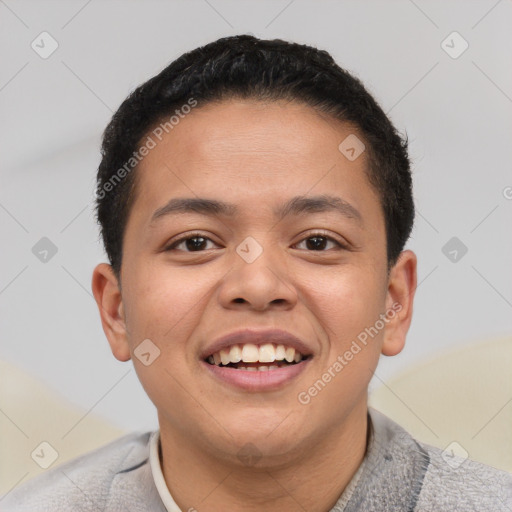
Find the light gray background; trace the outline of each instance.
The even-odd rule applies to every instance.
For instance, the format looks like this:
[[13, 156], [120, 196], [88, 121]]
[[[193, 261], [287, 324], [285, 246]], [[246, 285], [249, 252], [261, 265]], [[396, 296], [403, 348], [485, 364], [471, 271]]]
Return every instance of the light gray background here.
[[[465, 1], [252, 1], [191, 0], [183, 1], [42, 1], [0, 0], [0, 41], [3, 55], [0, 70], [1, 161], [0, 218], [2, 237], [0, 291], [1, 358], [31, 372], [75, 404], [94, 412], [127, 429], [148, 429], [156, 427], [156, 414], [137, 379], [131, 363], [120, 363], [112, 357], [89, 286], [94, 265], [106, 260], [91, 211], [101, 132], [120, 103], [134, 87], [154, 75], [183, 52], [223, 36], [250, 32], [262, 38], [283, 38], [327, 49], [339, 64], [361, 77], [400, 130], [409, 133], [418, 216], [409, 246], [419, 257], [419, 279], [414, 318], [405, 351], [393, 358], [383, 358], [377, 373], [383, 381], [418, 362], [454, 347], [512, 333], [512, 239], [510, 235], [512, 180], [510, 165], [512, 149], [512, 60], [511, 1]], [[44, 30], [56, 39], [60, 47], [47, 59], [42, 59], [29, 45]], [[468, 50], [454, 60], [441, 47], [442, 41], [455, 30], [470, 44]], [[45, 235], [59, 248], [57, 254], [45, 264], [38, 260], [30, 250]], [[470, 249], [463, 258], [454, 264], [440, 250], [455, 235]]]

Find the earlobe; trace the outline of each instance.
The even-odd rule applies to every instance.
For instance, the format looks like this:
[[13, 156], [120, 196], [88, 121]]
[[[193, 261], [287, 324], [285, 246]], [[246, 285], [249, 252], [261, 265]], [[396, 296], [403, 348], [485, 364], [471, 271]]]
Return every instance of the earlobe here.
[[96, 266], [93, 272], [92, 281], [92, 291], [98, 307], [104, 332], [107, 338], [114, 356], [121, 361], [128, 361], [131, 357], [130, 349], [128, 341], [124, 310], [124, 306], [118, 282], [113, 272], [111, 265], [103, 263]]
[[405, 345], [406, 337], [412, 319], [413, 303], [417, 282], [417, 260], [415, 255], [412, 251], [408, 250], [402, 252], [397, 261], [391, 270], [388, 281], [388, 288], [386, 302], [386, 316], [388, 320], [386, 326], [384, 334], [384, 338], [381, 351], [383, 355], [390, 356], [394, 356], [401, 352]]

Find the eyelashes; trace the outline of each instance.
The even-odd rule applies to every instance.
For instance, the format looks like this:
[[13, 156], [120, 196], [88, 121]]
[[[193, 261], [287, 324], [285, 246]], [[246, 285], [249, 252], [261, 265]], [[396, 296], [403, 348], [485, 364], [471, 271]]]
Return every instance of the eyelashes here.
[[[188, 253], [199, 252], [204, 252], [205, 248], [201, 249], [208, 241], [216, 245], [217, 245], [212, 239], [200, 233], [194, 233], [184, 236], [174, 241], [164, 249], [165, 252], [176, 251]], [[348, 250], [348, 248], [342, 243], [331, 236], [329, 236], [322, 232], [312, 232], [298, 242], [295, 246], [302, 244], [310, 240], [316, 239], [317, 244], [319, 240], [334, 244], [334, 248], [337, 250]], [[187, 250], [177, 249], [182, 244], [188, 249], [187, 242], [194, 240], [202, 240], [198, 245], [198, 250]], [[322, 250], [312, 249], [307, 252], [327, 252], [327, 250]], [[321, 242], [320, 246], [325, 246]]]
[[[199, 233], [195, 233], [191, 235], [190, 235], [180, 238], [172, 243], [172, 244], [165, 249], [166, 253], [168, 251], [177, 250], [176, 247], [177, 247], [183, 243], [190, 240], [197, 239], [208, 240], [213, 242], [211, 239]], [[184, 252], [203, 252], [201, 251], [181, 251]]]

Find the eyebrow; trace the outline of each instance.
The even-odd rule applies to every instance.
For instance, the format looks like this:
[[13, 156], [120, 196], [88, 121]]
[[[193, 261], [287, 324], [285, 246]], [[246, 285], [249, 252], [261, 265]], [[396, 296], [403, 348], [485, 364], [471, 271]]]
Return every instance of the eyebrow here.
[[[336, 212], [347, 218], [362, 222], [362, 217], [360, 213], [356, 208], [346, 201], [339, 197], [330, 195], [320, 195], [316, 196], [295, 196], [282, 205], [274, 209], [274, 216], [280, 220], [291, 215], [298, 215], [312, 213], [330, 212], [331, 211]], [[239, 212], [238, 207], [234, 204], [207, 198], [173, 198], [165, 205], [159, 208], [153, 213], [150, 224], [152, 225], [165, 216], [178, 214], [197, 213], [209, 216], [218, 216], [223, 215], [231, 217], [235, 216]]]

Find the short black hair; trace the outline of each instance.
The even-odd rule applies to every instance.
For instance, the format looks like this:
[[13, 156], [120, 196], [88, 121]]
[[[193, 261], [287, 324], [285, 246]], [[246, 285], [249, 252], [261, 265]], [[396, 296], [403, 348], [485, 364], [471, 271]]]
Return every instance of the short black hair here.
[[144, 153], [142, 141], [159, 122], [169, 132], [176, 116], [209, 103], [232, 99], [256, 99], [264, 101], [288, 100], [304, 103], [333, 118], [354, 125], [364, 140], [368, 162], [367, 177], [379, 196], [385, 219], [388, 267], [395, 263], [411, 232], [414, 219], [414, 206], [407, 138], [401, 136], [372, 96], [358, 79], [337, 65], [328, 52], [310, 46], [277, 39], [264, 41], [249, 34], [222, 38], [183, 54], [155, 76], [136, 88], [123, 102], [104, 131], [102, 143], [102, 159], [97, 172], [96, 213], [107, 256], [119, 281], [121, 271], [123, 236], [136, 191], [137, 164]]

